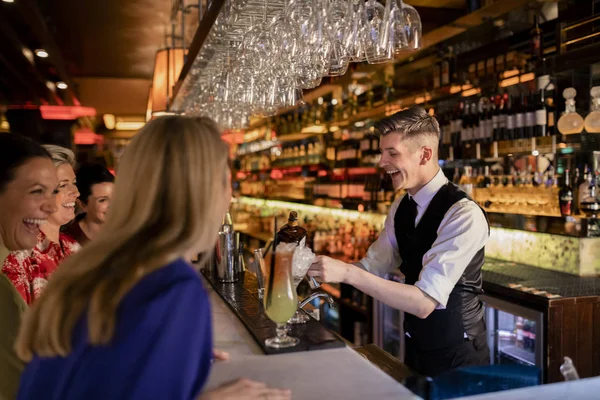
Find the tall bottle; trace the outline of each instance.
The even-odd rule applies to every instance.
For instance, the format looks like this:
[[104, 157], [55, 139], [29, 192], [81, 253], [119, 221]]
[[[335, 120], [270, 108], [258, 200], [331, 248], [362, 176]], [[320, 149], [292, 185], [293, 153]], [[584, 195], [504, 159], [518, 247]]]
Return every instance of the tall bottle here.
[[534, 135], [537, 137], [543, 137], [548, 135], [547, 128], [547, 120], [548, 118], [546, 106], [544, 99], [544, 91], [541, 89], [538, 95], [535, 100], [535, 131]]
[[568, 216], [573, 215], [573, 204], [574, 196], [570, 181], [570, 174], [568, 168], [565, 172], [565, 175], [563, 185], [560, 189], [558, 194], [559, 198], [559, 202], [560, 210], [562, 216]]
[[278, 242], [285, 243], [300, 243], [301, 240], [307, 236], [307, 231], [303, 228], [298, 225], [298, 215], [296, 211], [291, 211], [288, 218], [288, 222], [283, 226], [277, 234], [277, 238]]
[[516, 129], [516, 116], [513, 98], [514, 97], [510, 96], [508, 104], [504, 104], [507, 108], [506, 113], [506, 127], [504, 140], [512, 140], [516, 137], [515, 133]]
[[525, 97], [526, 103], [526, 108], [525, 106], [526, 111], [525, 120], [525, 138], [532, 138], [535, 136], [536, 122], [536, 109], [534, 103], [534, 95], [532, 91], [527, 99]]
[[563, 92], [563, 96], [565, 99], [565, 113], [559, 118], [557, 126], [560, 133], [564, 135], [581, 133], [584, 127], [584, 119], [577, 113], [575, 105], [575, 97], [577, 93], [574, 88], [566, 88]]
[[531, 47], [532, 61], [535, 63], [542, 59], [543, 52], [542, 35], [542, 31], [539, 26], [539, 19], [537, 13], [534, 18], [535, 22], [534, 28], [530, 31], [530, 39]]
[[600, 133], [600, 86], [596, 86], [591, 88], [590, 93], [592, 99], [591, 100], [590, 113], [586, 117], [584, 122], [586, 132], [591, 133]]
[[581, 178], [579, 168], [576, 167], [572, 179], [571, 186], [573, 189], [573, 213], [574, 215], [578, 215], [580, 210], [579, 207], [579, 186], [581, 183]]
[[525, 137], [525, 129], [526, 107], [524, 98], [524, 94], [520, 94], [520, 100], [516, 107], [515, 107], [513, 103], [513, 108], [515, 108], [515, 123], [513, 139], [520, 139]]

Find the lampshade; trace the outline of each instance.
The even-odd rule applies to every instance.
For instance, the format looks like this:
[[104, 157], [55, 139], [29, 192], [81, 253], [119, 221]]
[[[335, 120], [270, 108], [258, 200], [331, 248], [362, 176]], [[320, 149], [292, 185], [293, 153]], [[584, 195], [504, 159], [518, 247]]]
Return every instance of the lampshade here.
[[172, 98], [174, 86], [178, 79], [184, 63], [184, 59], [185, 49], [179, 48], [167, 48], [156, 51], [154, 70], [151, 91], [150, 91], [148, 108], [151, 109], [152, 114], [159, 112], [163, 112], [167, 111], [170, 102]]

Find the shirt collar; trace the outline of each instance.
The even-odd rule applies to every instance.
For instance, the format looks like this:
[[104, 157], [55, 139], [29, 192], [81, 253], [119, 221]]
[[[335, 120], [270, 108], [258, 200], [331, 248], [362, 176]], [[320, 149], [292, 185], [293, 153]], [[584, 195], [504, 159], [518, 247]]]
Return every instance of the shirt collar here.
[[447, 184], [448, 180], [441, 169], [439, 169], [436, 175], [423, 187], [412, 197], [419, 207], [427, 207], [433, 198], [442, 187]]

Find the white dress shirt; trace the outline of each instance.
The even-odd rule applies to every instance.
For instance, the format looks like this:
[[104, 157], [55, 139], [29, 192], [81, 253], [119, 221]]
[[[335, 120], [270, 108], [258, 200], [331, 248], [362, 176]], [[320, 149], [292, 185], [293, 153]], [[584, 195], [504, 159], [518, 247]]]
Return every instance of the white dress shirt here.
[[[488, 224], [484, 214], [476, 203], [467, 199], [462, 199], [450, 207], [441, 222], [437, 232], [437, 237], [431, 248], [423, 257], [423, 268], [415, 285], [438, 302], [437, 309], [445, 309], [450, 294], [475, 254], [485, 246], [489, 235]], [[389, 272], [396, 271], [402, 263], [396, 239], [394, 225], [394, 218], [402, 197], [392, 204], [383, 229], [378, 238], [370, 247], [366, 255], [359, 263], [363, 268], [372, 273], [382, 277]], [[415, 221], [416, 227], [433, 198], [442, 187], [447, 184], [448, 180], [440, 169], [433, 179], [422, 188], [412, 197], [417, 204], [417, 215]]]

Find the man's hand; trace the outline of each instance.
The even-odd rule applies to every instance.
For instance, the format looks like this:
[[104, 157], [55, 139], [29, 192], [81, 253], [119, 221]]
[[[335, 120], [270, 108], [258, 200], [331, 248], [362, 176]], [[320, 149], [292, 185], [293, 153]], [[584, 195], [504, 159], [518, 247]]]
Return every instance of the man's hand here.
[[306, 275], [317, 278], [323, 282], [336, 283], [340, 282], [345, 283], [349, 270], [354, 266], [326, 256], [317, 256]]

